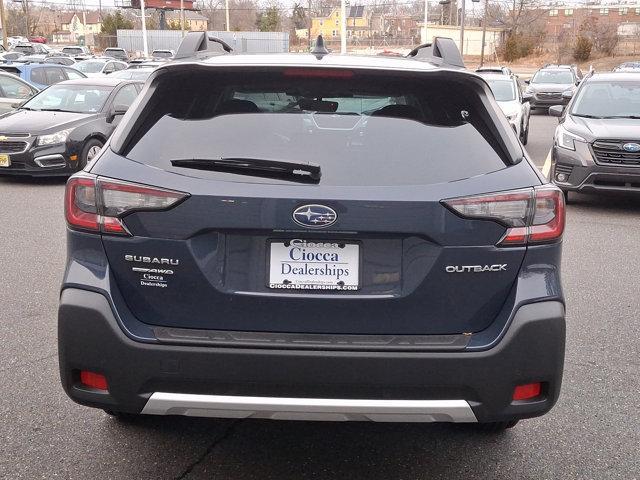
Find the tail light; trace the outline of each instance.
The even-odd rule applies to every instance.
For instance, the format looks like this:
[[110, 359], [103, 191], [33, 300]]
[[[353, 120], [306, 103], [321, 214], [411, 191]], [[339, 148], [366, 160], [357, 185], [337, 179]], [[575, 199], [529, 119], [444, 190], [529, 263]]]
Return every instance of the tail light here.
[[492, 220], [507, 227], [507, 231], [498, 244], [500, 246], [520, 246], [529, 244], [554, 242], [562, 238], [565, 222], [565, 209], [564, 196], [559, 188], [552, 186], [545, 186], [528, 189], [524, 189], [509, 192], [450, 199], [443, 201], [444, 205], [462, 218]]
[[70, 228], [89, 231], [98, 231], [111, 234], [130, 235], [121, 220], [124, 216], [135, 211], [146, 210], [165, 210], [174, 206], [189, 196], [185, 193], [126, 182], [111, 180], [87, 175], [85, 176], [71, 177], [67, 183], [65, 197], [65, 212], [67, 223]]

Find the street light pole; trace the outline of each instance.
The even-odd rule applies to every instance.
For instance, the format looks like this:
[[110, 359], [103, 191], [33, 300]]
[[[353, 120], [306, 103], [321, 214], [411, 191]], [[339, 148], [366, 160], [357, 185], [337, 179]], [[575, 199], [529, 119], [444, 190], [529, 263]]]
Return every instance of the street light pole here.
[[347, 42], [346, 34], [347, 30], [346, 25], [346, 0], [341, 0], [341, 54], [346, 54], [347, 49], [346, 46], [346, 40]]
[[464, 38], [465, 16], [465, 0], [461, 0], [460, 24], [460, 50], [462, 55], [464, 56]]
[[428, 43], [427, 39], [428, 37], [427, 32], [428, 12], [428, 0], [425, 0], [424, 13], [424, 37], [422, 43]]
[[185, 30], [184, 5], [184, 0], [180, 0], [180, 23], [181, 31], [181, 35], [183, 38], [185, 34]]
[[225, 6], [226, 26], [226, 31], [229, 32], [230, 30], [230, 23], [229, 4], [229, 0], [226, 0], [225, 2]]
[[141, 22], [142, 26], [143, 46], [143, 53], [145, 58], [149, 57], [148, 56], [147, 30], [146, 27], [145, 4], [143, 0], [140, 1], [141, 11]]

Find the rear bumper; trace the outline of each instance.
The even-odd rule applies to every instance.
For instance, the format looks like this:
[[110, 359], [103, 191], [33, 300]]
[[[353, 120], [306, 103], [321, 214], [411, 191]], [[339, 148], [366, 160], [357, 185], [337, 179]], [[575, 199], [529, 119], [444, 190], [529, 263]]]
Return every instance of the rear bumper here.
[[[93, 407], [136, 413], [194, 415], [200, 416], [346, 420], [419, 421], [503, 421], [542, 415], [552, 408], [559, 396], [564, 358], [565, 326], [563, 304], [556, 301], [534, 303], [520, 308], [502, 340], [494, 347], [485, 351], [439, 352], [373, 351], [328, 351], [267, 348], [234, 348], [140, 343], [126, 336], [120, 327], [106, 298], [102, 294], [67, 287], [62, 293], [59, 314], [59, 354], [61, 378], [66, 392], [76, 402]], [[105, 374], [109, 385], [108, 393], [82, 387], [79, 381], [79, 370], [87, 370]], [[532, 400], [512, 401], [513, 387], [533, 382], [543, 382], [543, 395]]]
[[530, 105], [532, 109], [539, 108], [548, 108], [555, 105], [561, 105], [566, 106], [570, 100], [562, 98], [541, 98], [535, 97], [530, 100]]

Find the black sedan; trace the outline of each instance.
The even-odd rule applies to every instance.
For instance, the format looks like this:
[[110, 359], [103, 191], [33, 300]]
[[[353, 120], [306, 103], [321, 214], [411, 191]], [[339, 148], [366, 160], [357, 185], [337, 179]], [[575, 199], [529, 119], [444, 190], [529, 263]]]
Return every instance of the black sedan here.
[[83, 168], [100, 150], [140, 91], [143, 84], [138, 81], [130, 81], [105, 77], [80, 79], [61, 82], [46, 89], [26, 102], [18, 109], [0, 116], [0, 175], [20, 175], [41, 176], [68, 175]]

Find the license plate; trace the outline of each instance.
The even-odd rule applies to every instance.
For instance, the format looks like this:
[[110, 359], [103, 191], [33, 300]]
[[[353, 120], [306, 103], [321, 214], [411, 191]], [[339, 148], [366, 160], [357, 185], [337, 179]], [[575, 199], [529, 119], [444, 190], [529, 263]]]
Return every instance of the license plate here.
[[269, 279], [268, 284], [269, 288], [281, 290], [358, 290], [359, 286], [360, 246], [353, 243], [301, 240], [293, 240], [286, 242], [275, 241], [270, 243]]
[[0, 154], [0, 167], [8, 167], [11, 165], [11, 161], [10, 160], [9, 155], [4, 154]]

